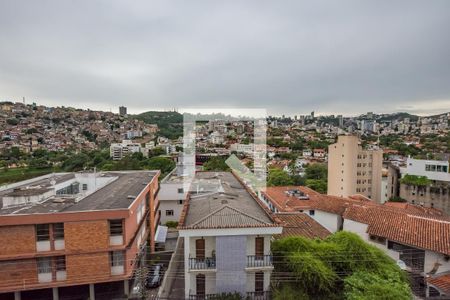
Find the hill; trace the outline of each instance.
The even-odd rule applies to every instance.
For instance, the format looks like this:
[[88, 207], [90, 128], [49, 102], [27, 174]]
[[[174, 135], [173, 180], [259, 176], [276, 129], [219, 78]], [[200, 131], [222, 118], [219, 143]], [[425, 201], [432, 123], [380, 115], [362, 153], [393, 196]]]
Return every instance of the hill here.
[[183, 135], [183, 129], [182, 125], [183, 121], [183, 115], [177, 112], [171, 111], [150, 111], [139, 114], [131, 116], [136, 119], [141, 120], [148, 124], [157, 124], [159, 128], [159, 135], [166, 137], [170, 139], [175, 139]]

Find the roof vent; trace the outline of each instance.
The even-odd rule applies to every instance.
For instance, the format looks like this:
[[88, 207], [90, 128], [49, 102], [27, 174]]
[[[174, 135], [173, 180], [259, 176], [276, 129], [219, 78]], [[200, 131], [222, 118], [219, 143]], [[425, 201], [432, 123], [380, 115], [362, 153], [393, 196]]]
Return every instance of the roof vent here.
[[224, 200], [221, 201], [221, 204], [228, 204], [228, 201], [224, 199]]
[[128, 194], [127, 199], [135, 199], [136, 197], [137, 196], [129, 195]]
[[305, 193], [297, 189], [292, 189], [294, 190], [289, 190], [285, 192], [288, 196], [293, 196], [301, 200], [308, 200], [309, 198], [309, 196]]

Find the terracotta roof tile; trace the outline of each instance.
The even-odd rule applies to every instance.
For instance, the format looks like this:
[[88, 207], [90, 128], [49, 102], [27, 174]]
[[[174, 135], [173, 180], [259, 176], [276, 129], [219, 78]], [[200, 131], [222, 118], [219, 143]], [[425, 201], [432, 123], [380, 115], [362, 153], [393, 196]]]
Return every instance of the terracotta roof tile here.
[[381, 205], [364, 206], [362, 205], [353, 205], [347, 209], [343, 215], [344, 219], [348, 219], [368, 225], [367, 234], [384, 237], [390, 240], [412, 246], [437, 252], [448, 255], [450, 255], [450, 218], [446, 216], [435, 216], [420, 212], [412, 213], [408, 211]]
[[446, 295], [450, 295], [450, 273], [447, 273], [443, 275], [438, 275], [428, 278], [427, 279], [427, 283], [434, 286], [435, 287], [442, 293], [445, 293]]
[[304, 213], [281, 213], [276, 215], [280, 220], [283, 227], [283, 232], [279, 237], [301, 236], [309, 238], [325, 238], [332, 233], [329, 231], [312, 218]]

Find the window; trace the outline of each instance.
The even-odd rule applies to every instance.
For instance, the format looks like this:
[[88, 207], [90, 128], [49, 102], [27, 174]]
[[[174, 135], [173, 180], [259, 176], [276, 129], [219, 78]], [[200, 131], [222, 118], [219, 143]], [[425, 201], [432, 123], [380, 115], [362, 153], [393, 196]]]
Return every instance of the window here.
[[166, 210], [166, 216], [173, 216], [174, 215], [174, 211], [172, 210]]
[[37, 258], [37, 264], [38, 272], [39, 274], [46, 273], [51, 273], [52, 271], [51, 257], [40, 257], [42, 258]]
[[47, 241], [50, 239], [49, 234], [49, 224], [40, 224], [36, 225], [36, 235], [37, 241]]
[[178, 200], [178, 204], [183, 204], [183, 200]]
[[182, 188], [178, 188], [178, 193], [184, 193], [184, 189]]
[[60, 239], [64, 239], [64, 223], [56, 223], [54, 224], [53, 225], [53, 237], [55, 240]]
[[66, 269], [66, 261], [65, 256], [56, 256], [55, 259], [56, 271], [65, 271]]
[[110, 233], [111, 236], [116, 235], [122, 235], [123, 233], [123, 223], [121, 219], [119, 220], [111, 220], [109, 221]]
[[123, 266], [124, 264], [124, 255], [123, 251], [115, 251], [110, 253], [111, 265], [112, 267]]
[[86, 184], [82, 184], [82, 190], [84, 190], [84, 191], [88, 189], [88, 185]]
[[197, 275], [196, 276], [196, 295], [199, 296], [204, 296], [206, 291], [205, 286], [205, 275], [203, 274], [199, 274]]
[[314, 216], [315, 214], [315, 210], [309, 210], [309, 214], [310, 216]]
[[384, 244], [386, 243], [386, 238], [378, 236], [372, 235], [370, 235], [370, 240], [377, 243]]
[[264, 273], [262, 272], [256, 272], [255, 275], [255, 292], [263, 292], [264, 288]]

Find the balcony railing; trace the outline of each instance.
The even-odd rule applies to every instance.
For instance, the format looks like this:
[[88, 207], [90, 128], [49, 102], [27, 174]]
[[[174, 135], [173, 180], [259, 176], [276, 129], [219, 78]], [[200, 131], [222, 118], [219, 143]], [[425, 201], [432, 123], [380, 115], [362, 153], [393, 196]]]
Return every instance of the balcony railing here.
[[[246, 295], [245, 300], [271, 300], [271, 292], [269, 291], [263, 291], [261, 292], [247, 292]], [[196, 295], [190, 294], [189, 296], [189, 300], [216, 300], [223, 299], [223, 295], [221, 294], [214, 294]]]
[[192, 270], [196, 270], [215, 269], [216, 267], [216, 261], [215, 257], [208, 257], [206, 258], [201, 259], [197, 258], [189, 258], [189, 269]]
[[272, 255], [266, 255], [258, 256], [254, 255], [251, 255], [247, 256], [247, 267], [269, 267], [273, 266], [272, 259]]
[[269, 291], [263, 291], [259, 292], [247, 292], [247, 299], [252, 300], [270, 300], [271, 298], [271, 292]]

